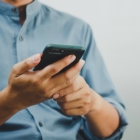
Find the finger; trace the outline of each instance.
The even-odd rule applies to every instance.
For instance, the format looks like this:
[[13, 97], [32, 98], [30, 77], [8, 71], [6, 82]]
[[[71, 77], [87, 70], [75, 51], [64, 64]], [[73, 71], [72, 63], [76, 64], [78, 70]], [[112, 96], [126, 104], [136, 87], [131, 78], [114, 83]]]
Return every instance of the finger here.
[[58, 60], [58, 61], [51, 64], [47, 66], [42, 70], [40, 72], [41, 74], [40, 75], [41, 77], [47, 79], [45, 78], [49, 78], [53, 76], [59, 72], [65, 67], [67, 66], [74, 61], [76, 57], [74, 56], [76, 55], [71, 55], [67, 56], [63, 58], [60, 60]]
[[65, 72], [63, 74], [64, 78], [68, 78], [69, 80], [69, 78], [74, 76], [79, 73], [83, 66], [85, 62], [85, 61], [81, 59], [80, 61], [70, 68]]
[[71, 84], [69, 83], [73, 83], [75, 80], [78, 74], [77, 74], [73, 77], [71, 79], [65, 78], [68, 80], [65, 80], [62, 74], [60, 74], [56, 76], [51, 78], [50, 80], [53, 84], [54, 82], [53, 87], [53, 89], [54, 87], [56, 92], [52, 93], [54, 94], [54, 93], [58, 95], [55, 95], [55, 98], [58, 98], [59, 96], [59, 94], [57, 94], [58, 92], [59, 91], [66, 88]]
[[84, 81], [82, 77], [78, 74], [77, 74], [75, 79], [73, 83], [69, 86], [57, 92], [57, 93], [53, 95], [53, 99], [61, 98], [62, 97], [66, 95], [74, 92], [79, 90], [83, 87], [84, 83]]
[[67, 87], [71, 85], [71, 84], [75, 79], [76, 78], [75, 75], [77, 75], [81, 69], [84, 64], [84, 61], [83, 60], [79, 60], [81, 61], [79, 62], [71, 68], [65, 72], [61, 73], [62, 74], [56, 75], [56, 76], [51, 78], [54, 82], [55, 83], [56, 83], [55, 87], [58, 89], [55, 91], [58, 91]]
[[81, 106], [80, 108], [69, 109], [67, 110], [63, 110], [64, 113], [69, 116], [82, 116], [86, 114], [85, 108], [84, 110]]
[[36, 55], [30, 57], [21, 62], [14, 65], [12, 69], [12, 72], [16, 75], [14, 76], [18, 76], [28, 71], [39, 63], [41, 59], [41, 55], [40, 54], [36, 54]]
[[57, 102], [62, 102], [62, 103], [66, 102], [70, 102], [83, 98], [84, 94], [84, 91], [81, 89], [77, 91], [70, 94], [68, 94], [60, 98], [56, 99]]
[[70, 102], [62, 103], [58, 102], [58, 105], [64, 110], [72, 109], [82, 107], [83, 106], [82, 101], [81, 99], [78, 100]]
[[[65, 88], [68, 88], [68, 85], [63, 80], [59, 80], [59, 79], [58, 80], [53, 79], [53, 80], [52, 79], [49, 79], [52, 80], [51, 82], [54, 84], [52, 85], [51, 90], [52, 88], [55, 89], [55, 91], [53, 90], [54, 91], [52, 95], [52, 98], [56, 99], [55, 98], [59, 98], [59, 94], [58, 93], [61, 90], [65, 89]], [[73, 82], [76, 78], [77, 75], [72, 78], [70, 81]], [[54, 98], [53, 95], [54, 95]], [[59, 80], [59, 81], [58, 80]]]
[[[59, 91], [53, 95], [53, 99], [61, 98], [63, 96], [67, 94], [69, 94], [73, 92], [76, 90], [76, 87], [74, 87], [75, 86], [75, 84], [72, 83], [71, 85]], [[77, 79], [78, 74], [76, 74], [72, 79], [71, 81], [75, 81]], [[78, 87], [78, 85], [76, 85]], [[74, 82], [74, 83], [76, 83]], [[78, 88], [77, 89], [78, 90]], [[75, 88], [75, 89], [74, 88]]]
[[[52, 77], [49, 79], [50, 83], [54, 83], [49, 86], [51, 87], [47, 87], [49, 92], [51, 93], [51, 95], [52, 97], [54, 93], [56, 93], [61, 90], [69, 86], [70, 84], [71, 83], [75, 80], [76, 76], [75, 75], [79, 74], [77, 73], [73, 73], [76, 74], [72, 76], [74, 77], [70, 77], [66, 74], [68, 73], [64, 74], [66, 72], [62, 73], [53, 77]], [[82, 66], [84, 64], [81, 64], [81, 68]], [[48, 80], [45, 81], [48, 82]], [[79, 64], [80, 66], [80, 63]], [[47, 80], [47, 77], [46, 78]]]

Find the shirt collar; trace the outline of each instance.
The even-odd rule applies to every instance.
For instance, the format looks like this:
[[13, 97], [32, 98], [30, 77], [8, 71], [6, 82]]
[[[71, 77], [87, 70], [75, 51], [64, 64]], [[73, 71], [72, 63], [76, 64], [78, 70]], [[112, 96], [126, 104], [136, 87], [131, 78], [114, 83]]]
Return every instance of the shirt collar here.
[[[12, 5], [6, 3], [0, 0], [0, 14], [6, 15], [9, 16], [19, 16], [19, 9], [16, 7]], [[38, 13], [39, 10], [41, 5], [38, 1], [39, 0], [34, 0], [33, 2], [27, 5], [26, 10], [26, 15], [28, 16]]]

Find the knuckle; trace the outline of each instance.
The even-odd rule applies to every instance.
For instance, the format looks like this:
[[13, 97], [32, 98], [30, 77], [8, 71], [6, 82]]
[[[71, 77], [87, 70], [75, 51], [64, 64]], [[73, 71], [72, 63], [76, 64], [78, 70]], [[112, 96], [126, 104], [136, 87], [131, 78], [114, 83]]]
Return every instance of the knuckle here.
[[83, 104], [85, 105], [83, 106], [87, 106], [91, 103], [90, 99], [86, 99], [86, 102], [85, 100]]
[[52, 65], [50, 65], [50, 71], [52, 71], [54, 73], [58, 73], [59, 71], [59, 70], [56, 66]]
[[12, 68], [12, 73], [17, 73], [17, 64], [15, 64]]
[[36, 86], [37, 86], [41, 83], [40, 78], [34, 77], [32, 81], [32, 83]]
[[90, 94], [89, 92], [85, 92], [84, 96], [85, 95], [87, 98], [88, 96], [89, 98]]
[[60, 97], [64, 96], [66, 94], [62, 91], [61, 91], [58, 93]]

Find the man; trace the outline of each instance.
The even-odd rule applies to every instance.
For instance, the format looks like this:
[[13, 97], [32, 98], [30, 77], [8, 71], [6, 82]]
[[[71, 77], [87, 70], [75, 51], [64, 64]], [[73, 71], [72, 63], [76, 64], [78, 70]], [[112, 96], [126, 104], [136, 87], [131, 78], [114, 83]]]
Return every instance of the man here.
[[[124, 106], [119, 96], [116, 92], [104, 65], [104, 64], [97, 48], [89, 25], [78, 19], [67, 14], [57, 11], [52, 8], [39, 3], [37, 0], [2, 0], [0, 3], [0, 140], [41, 140], [73, 140], [78, 139], [79, 131], [83, 134], [86, 140], [120, 140], [127, 123], [125, 115]], [[84, 46], [86, 50], [82, 60], [65, 72], [55, 76], [60, 70], [74, 61], [75, 57], [74, 55], [70, 55], [46, 67], [42, 70], [34, 72], [30, 70], [40, 62], [41, 56], [40, 54], [46, 45], [51, 43], [62, 44], [71, 44]]]

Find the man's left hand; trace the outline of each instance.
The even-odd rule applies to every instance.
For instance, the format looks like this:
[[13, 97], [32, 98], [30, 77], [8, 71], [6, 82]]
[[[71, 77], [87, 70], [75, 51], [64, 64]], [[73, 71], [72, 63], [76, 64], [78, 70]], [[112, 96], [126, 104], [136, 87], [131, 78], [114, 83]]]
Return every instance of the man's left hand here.
[[53, 95], [53, 97], [57, 102], [60, 107], [61, 107], [63, 112], [67, 115], [72, 115], [81, 116], [85, 115], [91, 111], [93, 110], [93, 104], [95, 103], [93, 99], [94, 99], [93, 94], [93, 93], [88, 85], [83, 78], [79, 75], [78, 75], [74, 82], [68, 87], [64, 89], [63, 89], [57, 93]]

